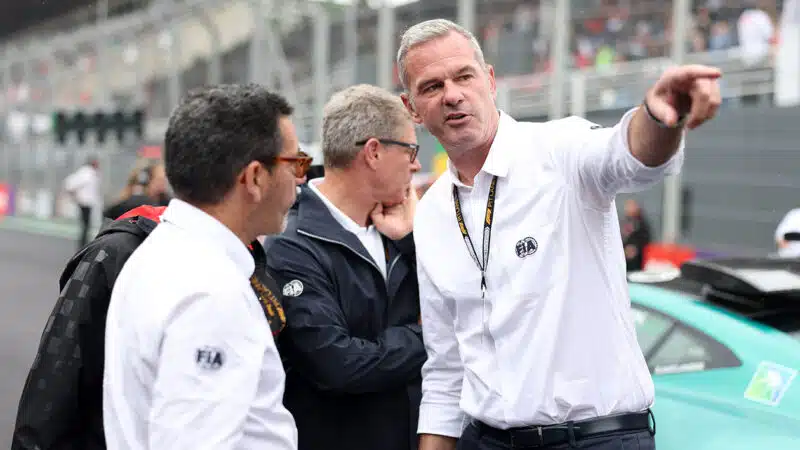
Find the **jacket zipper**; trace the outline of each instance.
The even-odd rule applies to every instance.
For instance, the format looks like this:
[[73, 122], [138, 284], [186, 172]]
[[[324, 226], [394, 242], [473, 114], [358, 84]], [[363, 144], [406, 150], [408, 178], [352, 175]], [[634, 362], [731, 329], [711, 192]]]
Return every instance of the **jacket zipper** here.
[[[364, 256], [360, 253], [347, 244], [343, 242], [331, 239], [325, 238], [299, 229], [296, 231], [300, 234], [316, 239], [326, 242], [336, 244], [342, 246], [346, 248], [358, 256], [362, 259], [367, 262], [378, 271], [382, 275], [381, 270], [373, 260]], [[387, 281], [388, 279], [388, 270], [387, 272]]]
[[[346, 248], [374, 267], [382, 275], [380, 269], [372, 259], [367, 258], [347, 244], [343, 242], [319, 236], [300, 229], [297, 229], [298, 234], [301, 234], [311, 238], [330, 243], [336, 244]], [[387, 305], [385, 321], [386, 319], [388, 322], [388, 312], [392, 301], [391, 296], [389, 293], [389, 285], [390, 275], [393, 268], [399, 260], [402, 255], [398, 254], [392, 261], [387, 270], [384, 282], [388, 305]]]
[[395, 257], [392, 261], [387, 270], [386, 281], [387, 279], [387, 294], [388, 292], [388, 280], [390, 279], [390, 275], [393, 268], [402, 256], [403, 255], [399, 254], [395, 256]]

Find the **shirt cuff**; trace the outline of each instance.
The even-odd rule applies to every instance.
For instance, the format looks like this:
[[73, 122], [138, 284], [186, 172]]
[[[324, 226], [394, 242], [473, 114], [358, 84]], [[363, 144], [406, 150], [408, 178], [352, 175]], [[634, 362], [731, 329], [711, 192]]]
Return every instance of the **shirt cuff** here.
[[644, 107], [638, 107], [630, 110], [624, 115], [620, 121], [620, 129], [619, 138], [622, 142], [622, 148], [626, 149], [623, 156], [627, 165], [634, 168], [636, 173], [648, 179], [653, 176], [668, 175], [679, 173], [683, 163], [686, 132], [684, 129], [681, 133], [681, 140], [679, 144], [678, 149], [672, 157], [662, 165], [653, 167], [647, 166], [636, 158], [631, 151], [629, 141], [629, 129], [633, 116], [637, 110]]
[[417, 430], [418, 434], [427, 434], [445, 436], [456, 438], [460, 437], [462, 433], [466, 416], [461, 410], [459, 405], [432, 404], [423, 402], [420, 406], [419, 422]]
[[663, 164], [655, 167], [649, 167], [637, 159], [631, 151], [628, 139], [629, 128], [636, 109], [634, 108], [625, 114], [616, 127], [616, 131], [611, 143], [612, 150], [615, 154], [614, 158], [619, 161], [620, 175], [618, 182], [609, 189], [614, 193], [639, 191], [645, 189], [662, 180], [666, 176], [680, 173], [684, 160], [685, 130], [682, 134], [678, 149], [672, 157]]

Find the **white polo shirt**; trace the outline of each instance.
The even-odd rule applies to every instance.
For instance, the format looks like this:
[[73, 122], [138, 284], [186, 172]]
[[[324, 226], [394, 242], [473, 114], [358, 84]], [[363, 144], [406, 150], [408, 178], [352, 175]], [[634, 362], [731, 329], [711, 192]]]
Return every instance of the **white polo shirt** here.
[[[423, 332], [428, 358], [423, 370], [423, 391], [418, 432], [458, 437], [470, 416], [497, 428], [554, 424], [617, 413], [643, 411], [654, 402], [654, 386], [636, 339], [625, 275], [625, 261], [614, 197], [618, 192], [640, 190], [659, 182], [666, 173], [680, 170], [684, 148], [663, 167], [647, 168], [629, 152], [626, 133], [633, 111], [629, 111], [615, 128], [602, 128], [576, 116], [546, 123], [522, 123], [502, 113], [499, 129], [486, 162], [470, 188], [460, 183], [452, 166], [434, 184], [418, 204], [414, 228], [418, 265]], [[456, 220], [452, 191], [454, 183], [458, 187], [466, 226], [480, 258], [488, 190], [493, 174], [498, 176], [487, 272], [486, 301], [481, 300], [480, 271], [468, 251]]]
[[121, 271], [114, 286], [107, 318], [103, 404], [105, 434], [109, 450], [157, 449], [297, 449], [297, 432], [293, 418], [282, 404], [285, 375], [267, 320], [249, 282], [255, 263], [246, 247], [228, 228], [206, 213], [180, 200], [172, 200], [162, 216], [162, 222], [134, 252]]

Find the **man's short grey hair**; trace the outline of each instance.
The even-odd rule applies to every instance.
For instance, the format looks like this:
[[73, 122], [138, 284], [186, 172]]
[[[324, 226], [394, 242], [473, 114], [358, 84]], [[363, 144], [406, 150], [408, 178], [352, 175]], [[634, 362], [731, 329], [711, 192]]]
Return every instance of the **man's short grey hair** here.
[[349, 87], [334, 94], [324, 107], [322, 129], [322, 150], [326, 168], [347, 168], [361, 149], [356, 143], [371, 138], [398, 139], [397, 133], [412, 123], [410, 115], [398, 96], [384, 89], [371, 85], [362, 84]]
[[478, 41], [472, 33], [463, 27], [449, 20], [443, 19], [432, 19], [412, 26], [405, 31], [401, 38], [401, 42], [397, 54], [397, 65], [401, 83], [404, 89], [408, 91], [408, 76], [405, 61], [408, 52], [414, 47], [445, 36], [453, 32], [457, 33], [468, 39], [475, 51], [475, 58], [483, 68], [486, 66], [483, 52]]

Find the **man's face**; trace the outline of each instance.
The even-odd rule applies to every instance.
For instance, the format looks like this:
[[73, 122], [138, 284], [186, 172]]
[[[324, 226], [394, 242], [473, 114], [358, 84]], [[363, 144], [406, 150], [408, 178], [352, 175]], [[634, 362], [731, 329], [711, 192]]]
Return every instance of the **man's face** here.
[[[273, 167], [270, 175], [271, 179], [268, 185], [268, 193], [259, 209], [265, 216], [263, 222], [265, 226], [264, 234], [276, 234], [281, 232], [285, 229], [287, 216], [289, 210], [296, 200], [296, 187], [304, 178], [295, 177], [295, 162], [278, 159]], [[291, 158], [299, 155], [299, 141], [293, 124], [288, 117], [282, 117], [279, 122], [279, 127], [282, 138], [282, 148], [278, 158], [284, 157]]]
[[467, 38], [455, 32], [412, 48], [406, 55], [408, 94], [403, 94], [403, 100], [416, 122], [423, 124], [451, 154], [458, 154], [489, 142], [496, 128], [497, 114], [495, 103], [496, 87], [493, 69], [490, 65], [484, 69], [475, 57], [475, 51]]
[[[412, 163], [411, 156], [414, 151], [408, 147], [397, 144], [387, 143], [382, 143], [380, 164], [376, 167], [376, 200], [386, 206], [402, 203], [406, 196], [414, 173], [420, 170], [421, 166], [416, 155]], [[417, 141], [414, 125], [410, 121], [391, 138], [400, 143], [416, 145]]]

